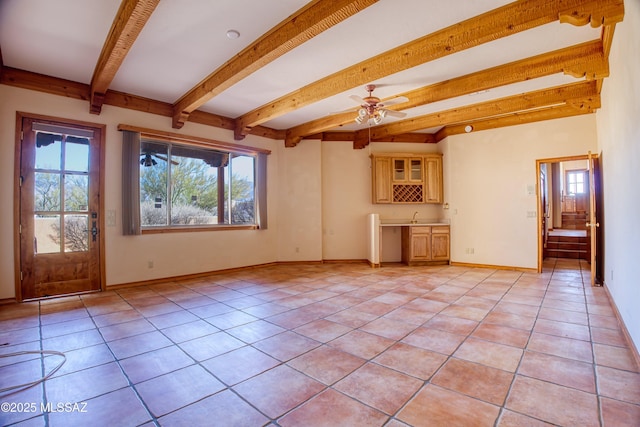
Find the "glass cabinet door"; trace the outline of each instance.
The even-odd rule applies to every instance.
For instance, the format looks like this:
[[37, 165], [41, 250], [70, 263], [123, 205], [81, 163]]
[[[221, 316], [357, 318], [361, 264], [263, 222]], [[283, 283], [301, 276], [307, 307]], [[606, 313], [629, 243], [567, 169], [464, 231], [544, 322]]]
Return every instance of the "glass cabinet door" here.
[[422, 181], [422, 159], [410, 159], [410, 181]]
[[394, 166], [393, 175], [393, 180], [396, 181], [405, 181], [406, 179], [406, 166], [405, 159], [394, 159], [393, 162], [393, 168]]

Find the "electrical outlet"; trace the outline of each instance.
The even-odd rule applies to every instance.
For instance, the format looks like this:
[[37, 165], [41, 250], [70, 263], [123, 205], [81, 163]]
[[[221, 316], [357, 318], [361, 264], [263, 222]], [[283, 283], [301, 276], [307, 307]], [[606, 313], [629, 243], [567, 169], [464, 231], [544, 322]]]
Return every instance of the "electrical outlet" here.
[[537, 211], [527, 211], [527, 218], [536, 218], [537, 213], [535, 212]]
[[154, 262], [153, 260], [149, 260], [148, 263], [148, 268], [150, 269], [154, 268]]

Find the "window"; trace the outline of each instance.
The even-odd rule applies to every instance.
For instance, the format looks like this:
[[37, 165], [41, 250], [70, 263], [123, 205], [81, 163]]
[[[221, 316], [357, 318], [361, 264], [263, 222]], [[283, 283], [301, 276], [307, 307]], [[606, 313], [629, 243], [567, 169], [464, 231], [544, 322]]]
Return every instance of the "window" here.
[[122, 133], [122, 234], [128, 236], [158, 232], [239, 229], [267, 229], [267, 159], [269, 150], [169, 132], [156, 131], [124, 124], [117, 126]]
[[569, 195], [582, 194], [586, 193], [586, 183], [585, 179], [586, 173], [583, 169], [578, 171], [567, 171], [567, 189]]
[[256, 225], [256, 195], [255, 179], [256, 155], [199, 146], [195, 146], [144, 138], [140, 142], [140, 222], [143, 229], [158, 227], [178, 227], [226, 225]]

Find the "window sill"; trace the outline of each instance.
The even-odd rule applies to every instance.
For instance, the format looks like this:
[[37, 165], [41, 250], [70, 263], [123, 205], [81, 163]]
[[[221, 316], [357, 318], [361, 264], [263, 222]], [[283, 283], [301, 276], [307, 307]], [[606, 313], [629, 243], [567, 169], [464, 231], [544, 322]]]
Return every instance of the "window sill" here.
[[186, 226], [182, 227], [178, 226], [168, 227], [161, 227], [145, 228], [141, 230], [141, 234], [158, 234], [173, 233], [196, 232], [221, 231], [234, 230], [256, 230], [260, 227], [254, 224], [250, 225], [236, 225], [220, 224], [222, 225], [210, 226]]

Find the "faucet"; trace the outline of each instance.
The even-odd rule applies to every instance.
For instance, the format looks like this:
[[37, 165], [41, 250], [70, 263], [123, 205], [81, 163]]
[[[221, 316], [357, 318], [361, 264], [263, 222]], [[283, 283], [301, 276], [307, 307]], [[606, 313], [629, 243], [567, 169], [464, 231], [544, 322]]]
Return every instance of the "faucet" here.
[[418, 211], [417, 211], [415, 212], [414, 212], [411, 222], [411, 224], [416, 224], [417, 222], [416, 215], [417, 217]]

